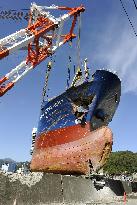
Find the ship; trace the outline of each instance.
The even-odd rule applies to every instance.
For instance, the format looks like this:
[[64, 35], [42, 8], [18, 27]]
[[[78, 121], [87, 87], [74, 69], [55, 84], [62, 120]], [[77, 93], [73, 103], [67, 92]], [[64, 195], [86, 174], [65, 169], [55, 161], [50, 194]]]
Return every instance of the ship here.
[[112, 150], [113, 136], [111, 129], [107, 126], [112, 119], [120, 101], [121, 89], [121, 82], [116, 73], [103, 69], [101, 70], [96, 70], [89, 80], [84, 80], [83, 82], [69, 88], [64, 92], [58, 96], [43, 102], [41, 109], [35, 141], [30, 167], [32, 171], [43, 171], [49, 173], [72, 174], [87, 175], [102, 168], [106, 162]]

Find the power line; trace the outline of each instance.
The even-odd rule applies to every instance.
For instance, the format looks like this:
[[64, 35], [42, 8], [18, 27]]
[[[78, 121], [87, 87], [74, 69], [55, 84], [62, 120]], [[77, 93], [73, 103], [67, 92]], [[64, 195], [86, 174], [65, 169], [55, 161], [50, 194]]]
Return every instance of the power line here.
[[[120, 2], [125, 13], [131, 26], [134, 33], [137, 38], [137, 34], [135, 29], [133, 25], [131, 20], [130, 19], [128, 14], [122, 1], [123, 0], [120, 0]], [[133, 1], [134, 1], [135, 0], [133, 0]], [[135, 5], [136, 5], [136, 4], [135, 3]]]
[[137, 10], [137, 6], [135, 0], [133, 0], [134, 5]]

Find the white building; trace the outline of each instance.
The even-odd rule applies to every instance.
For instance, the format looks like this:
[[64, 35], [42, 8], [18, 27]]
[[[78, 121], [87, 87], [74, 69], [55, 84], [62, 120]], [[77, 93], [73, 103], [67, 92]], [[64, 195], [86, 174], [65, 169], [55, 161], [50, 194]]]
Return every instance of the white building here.
[[2, 170], [7, 172], [9, 167], [9, 164], [3, 164], [1, 170]]

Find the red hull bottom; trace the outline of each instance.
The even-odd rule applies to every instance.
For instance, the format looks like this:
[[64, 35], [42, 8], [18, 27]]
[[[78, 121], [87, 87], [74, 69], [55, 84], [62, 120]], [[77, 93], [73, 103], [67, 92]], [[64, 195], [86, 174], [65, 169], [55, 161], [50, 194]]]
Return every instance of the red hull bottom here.
[[36, 141], [36, 146], [33, 154], [30, 167], [32, 171], [41, 171], [54, 173], [67, 174], [89, 174], [93, 170], [95, 171], [101, 168], [106, 162], [106, 160], [111, 152], [112, 148], [112, 134], [111, 130], [107, 127], [103, 127], [88, 133], [87, 135], [73, 141], [67, 142], [62, 144], [58, 144], [54, 146], [38, 147], [37, 146], [38, 143]]

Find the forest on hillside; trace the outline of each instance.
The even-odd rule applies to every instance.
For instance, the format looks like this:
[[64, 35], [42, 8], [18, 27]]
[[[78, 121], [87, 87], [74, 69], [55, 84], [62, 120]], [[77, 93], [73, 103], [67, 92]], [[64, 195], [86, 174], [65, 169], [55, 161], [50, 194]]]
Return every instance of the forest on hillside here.
[[137, 173], [137, 153], [134, 153], [130, 151], [116, 151], [118, 152], [113, 152], [111, 153], [109, 158], [105, 166], [104, 167], [104, 172], [108, 173], [109, 174], [125, 174], [123, 173], [128, 174]]

